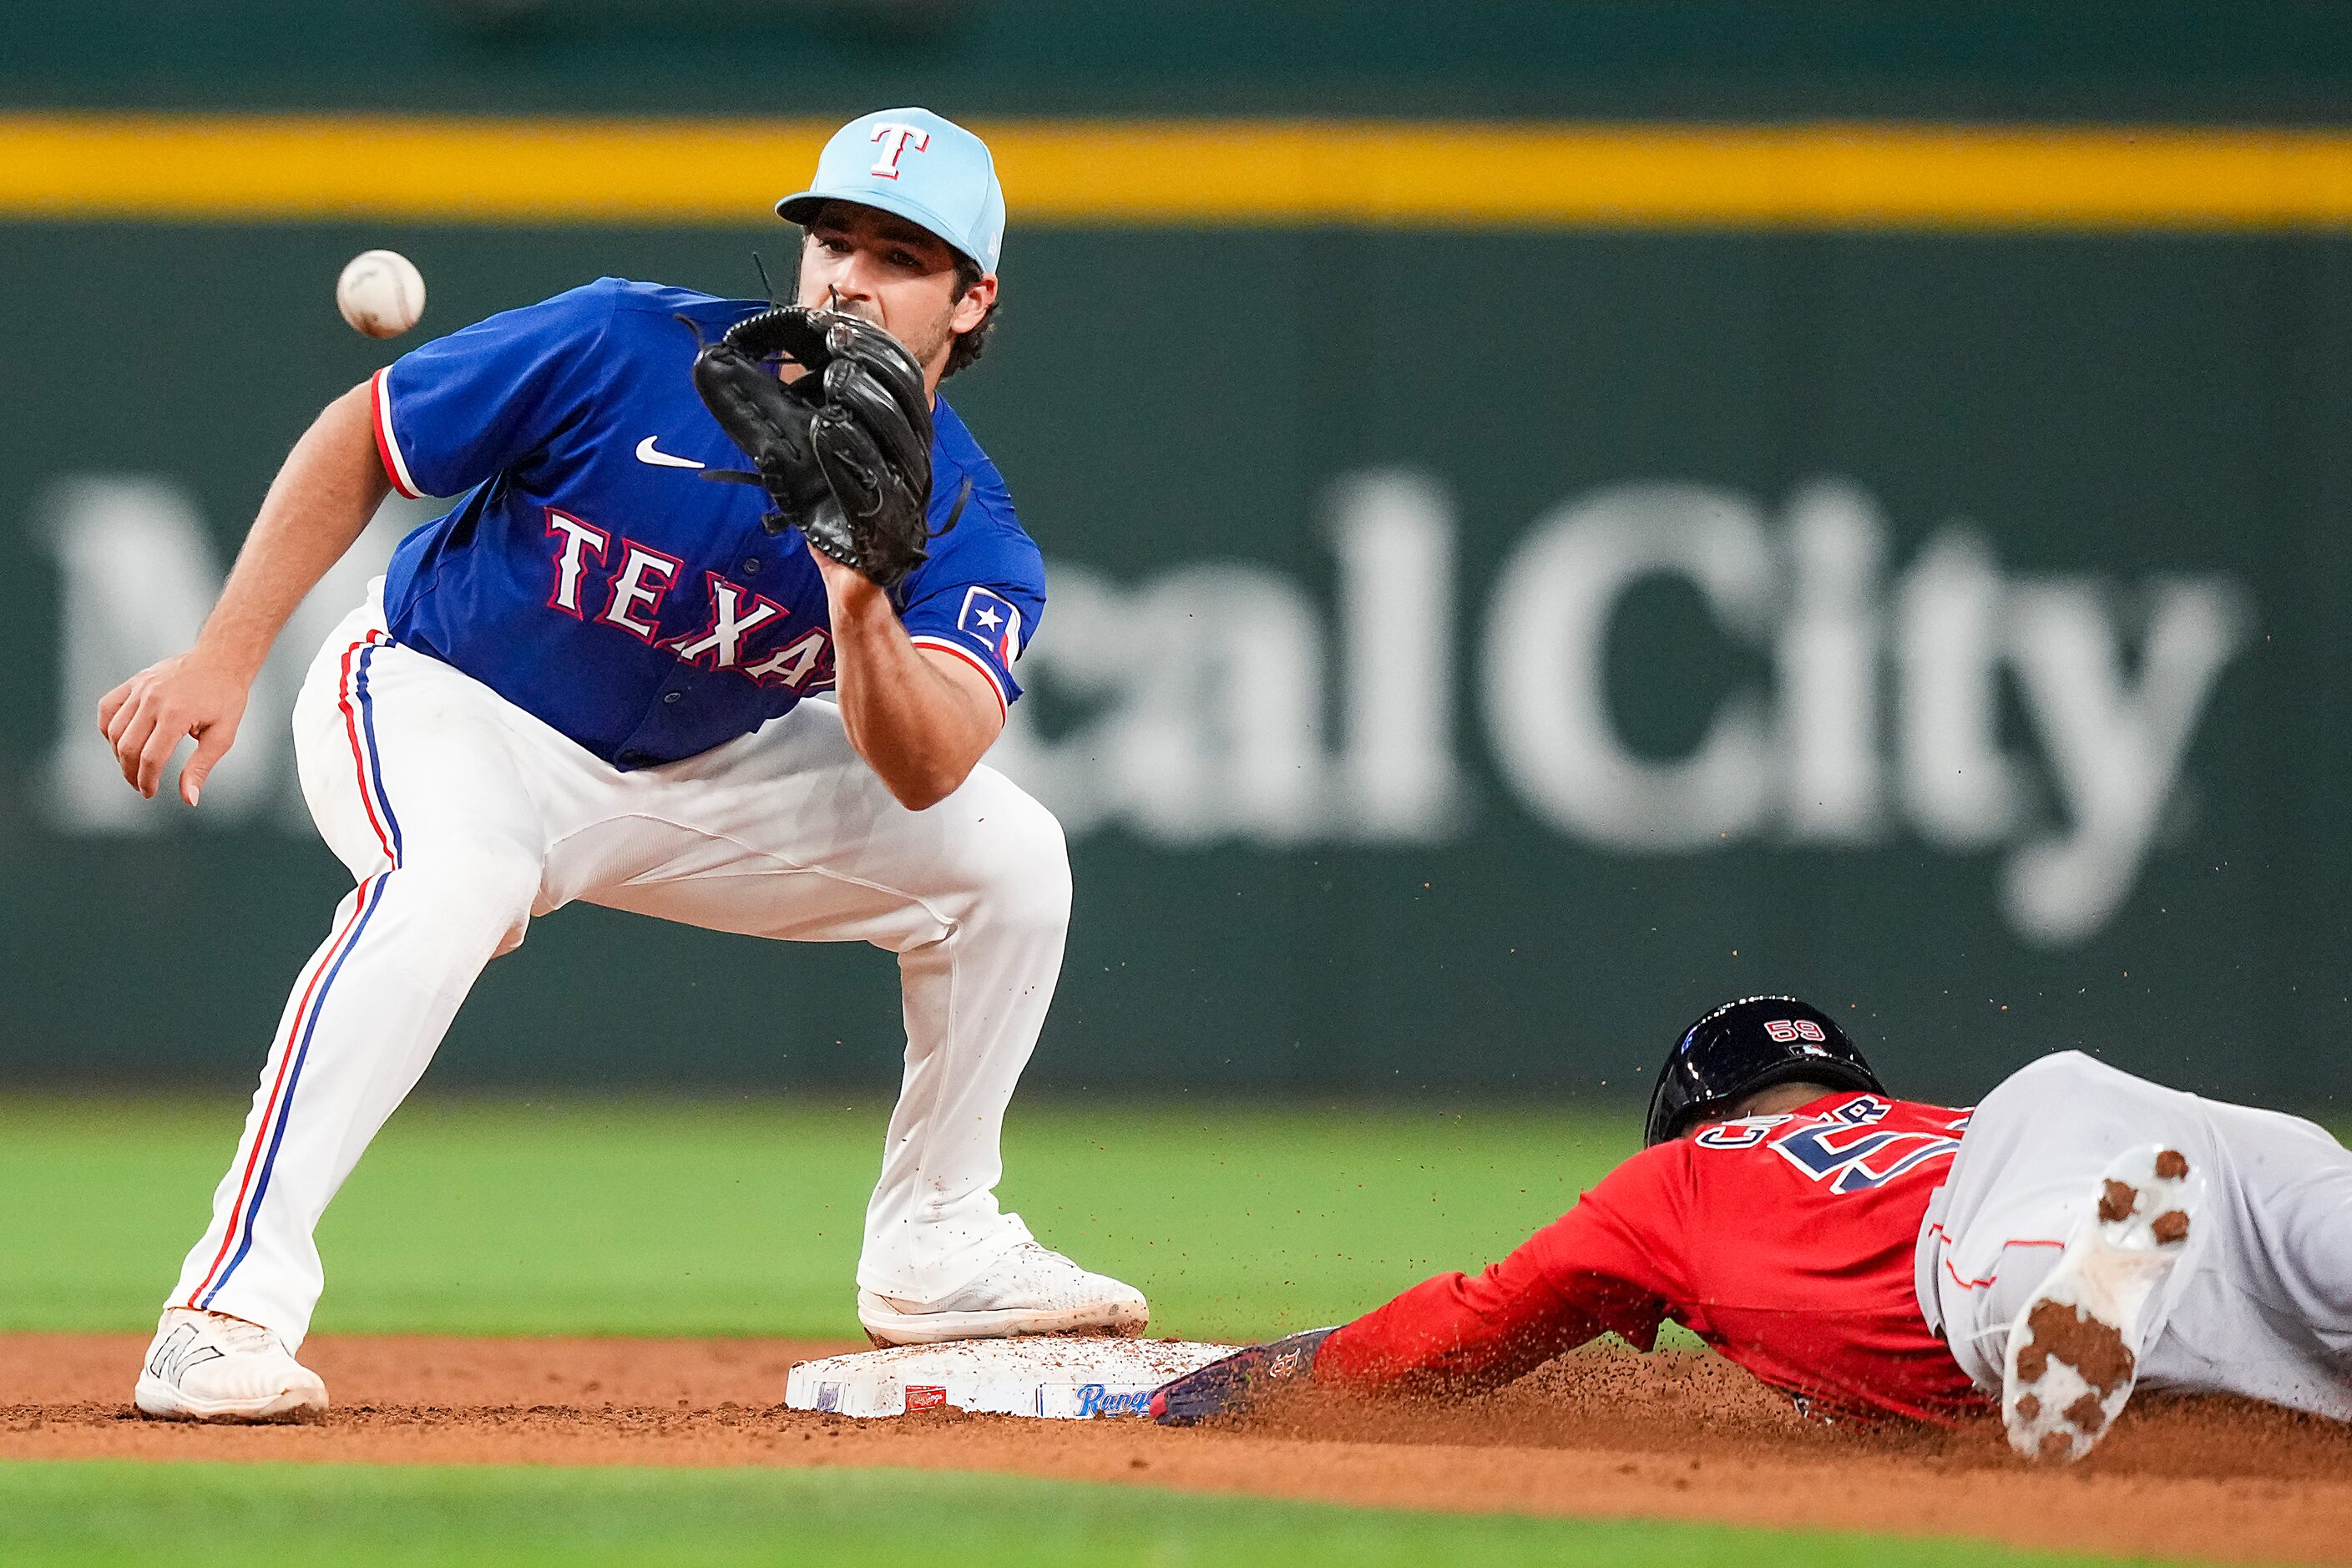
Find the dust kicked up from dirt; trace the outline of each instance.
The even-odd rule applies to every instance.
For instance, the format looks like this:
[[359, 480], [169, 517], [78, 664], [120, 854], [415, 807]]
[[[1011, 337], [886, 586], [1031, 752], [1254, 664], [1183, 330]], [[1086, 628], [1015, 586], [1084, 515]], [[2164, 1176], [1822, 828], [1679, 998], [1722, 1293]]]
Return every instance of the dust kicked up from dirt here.
[[1136, 1420], [1041, 1421], [943, 1412], [868, 1422], [783, 1410], [784, 1373], [794, 1361], [862, 1347], [761, 1340], [314, 1338], [304, 1350], [337, 1401], [324, 1422], [295, 1427], [196, 1427], [139, 1421], [127, 1401], [143, 1336], [0, 1335], [0, 1458], [86, 1458], [675, 1466], [877, 1466], [978, 1470], [1417, 1509], [1669, 1519], [1979, 1537], [2021, 1545], [2249, 1563], [2352, 1563], [2352, 1429], [2262, 1407], [2218, 1400], [2137, 1399], [2091, 1460], [2064, 1470], [2031, 1469], [2010, 1455], [1996, 1426], [1844, 1430], [1811, 1424], [1729, 1364], [1704, 1354], [1588, 1349], [1475, 1402], [1403, 1405], [1307, 1395], [1233, 1427], [1170, 1432]]

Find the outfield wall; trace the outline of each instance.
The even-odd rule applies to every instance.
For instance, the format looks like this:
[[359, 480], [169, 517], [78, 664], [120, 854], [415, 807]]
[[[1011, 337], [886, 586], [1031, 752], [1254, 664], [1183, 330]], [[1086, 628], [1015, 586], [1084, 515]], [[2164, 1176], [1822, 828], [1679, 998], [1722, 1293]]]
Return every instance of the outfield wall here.
[[[2022, 149], [1963, 138], [1926, 185], [1909, 132], [1843, 132], [1796, 165], [1782, 132], [1610, 134], [1657, 168], [1646, 214], [1615, 210], [1591, 160], [1507, 147], [1521, 208], [1446, 220], [1427, 165], [1347, 199], [1298, 195], [1273, 163], [1210, 164], [1217, 127], [1116, 220], [1088, 219], [1083, 136], [1033, 121], [1011, 188], [1005, 320], [989, 358], [949, 391], [1000, 464], [1051, 565], [1049, 613], [1021, 668], [1031, 693], [993, 759], [1054, 805], [1070, 832], [1079, 892], [1070, 962], [1036, 1075], [1061, 1087], [1637, 1089], [1675, 1024], [1721, 995], [1794, 987], [1835, 1008], [1910, 1082], [1957, 1097], [2038, 1051], [2074, 1044], [2192, 1085], [2309, 1101], [2350, 1088], [2346, 573], [2352, 479], [2352, 153], [2332, 137], [2027, 138]], [[299, 665], [416, 510], [392, 514], [301, 617], [198, 815], [123, 789], [87, 716], [100, 691], [190, 637], [278, 458], [316, 407], [389, 356], [341, 326], [328, 294], [341, 260], [371, 244], [405, 250], [431, 280], [430, 332], [612, 272], [742, 294], [784, 231], [675, 211], [657, 166], [526, 226], [432, 206], [431, 190], [504, 177], [482, 144], [436, 175], [323, 209], [313, 173], [190, 134], [91, 153], [90, 124], [0, 120], [0, 150], [73, 145], [86, 171], [20, 155], [0, 179], [0, 560], [20, 589], [0, 627], [0, 713], [20, 742], [0, 763], [0, 1082], [76, 1073], [243, 1075], [341, 889], [302, 816], [284, 723]], [[548, 918], [488, 976], [443, 1056], [442, 1079], [769, 1084], [887, 1071], [896, 1019], [890, 965], [863, 950], [779, 950], [585, 910]], [[1891, 212], [1916, 184], [1937, 211]]]
[[1923, 120], [2341, 122], [2352, 100], [2352, 13], [2331, 0], [1148, 0], [1109, 6], [1092, 0], [16, 0], [0, 12], [0, 103], [113, 110], [460, 110], [476, 113], [850, 114], [909, 100], [971, 115], [1349, 115], [1722, 121], [1853, 118]]

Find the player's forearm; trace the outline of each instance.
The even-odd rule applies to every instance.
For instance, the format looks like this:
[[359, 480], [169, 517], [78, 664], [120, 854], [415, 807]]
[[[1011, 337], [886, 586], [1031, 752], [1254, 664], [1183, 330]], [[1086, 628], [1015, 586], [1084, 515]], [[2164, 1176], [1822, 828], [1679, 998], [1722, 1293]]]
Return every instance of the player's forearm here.
[[925, 810], [960, 787], [1002, 726], [993, 698], [982, 700], [916, 647], [881, 590], [843, 567], [827, 572], [836, 666], [836, 696], [852, 744], [902, 804], [911, 810]]
[[242, 547], [222, 595], [198, 637], [196, 652], [248, 682], [259, 669], [271, 646], [302, 599], [355, 542], [390, 489], [374, 446], [368, 387], [363, 384], [330, 404], [297, 443], [273, 482]]
[[1591, 1316], [1548, 1292], [1498, 1289], [1490, 1275], [1466, 1276], [1458, 1273], [1433, 1278], [1334, 1332], [1322, 1347], [1316, 1364], [1317, 1380], [1364, 1386], [1442, 1383], [1468, 1387], [1496, 1386], [1596, 1336], [1601, 1328]]

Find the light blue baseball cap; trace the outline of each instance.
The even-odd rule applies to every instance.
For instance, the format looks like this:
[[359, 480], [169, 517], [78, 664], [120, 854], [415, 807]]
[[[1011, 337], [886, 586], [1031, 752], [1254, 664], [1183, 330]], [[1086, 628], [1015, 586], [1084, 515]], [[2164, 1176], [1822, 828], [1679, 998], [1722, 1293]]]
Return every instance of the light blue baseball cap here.
[[865, 205], [898, 216], [924, 227], [992, 274], [999, 267], [1006, 208], [990, 150], [981, 138], [948, 119], [919, 107], [874, 112], [849, 122], [833, 136], [823, 150], [811, 188], [782, 199], [776, 207], [780, 217], [805, 225], [824, 202], [836, 200]]

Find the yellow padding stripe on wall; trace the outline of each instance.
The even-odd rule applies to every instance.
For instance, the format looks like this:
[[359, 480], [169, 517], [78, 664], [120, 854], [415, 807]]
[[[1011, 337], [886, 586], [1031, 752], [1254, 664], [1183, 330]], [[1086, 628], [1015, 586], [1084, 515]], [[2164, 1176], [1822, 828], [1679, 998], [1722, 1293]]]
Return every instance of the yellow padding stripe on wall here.
[[[2001, 230], [2335, 228], [2352, 225], [2352, 133], [2272, 130], [1928, 126], [1856, 122], [1788, 126], [1237, 121], [1011, 121], [976, 125], [994, 147], [1014, 226], [1363, 225], [1421, 227], [1668, 227]], [[212, 117], [0, 114], [0, 217], [250, 220], [362, 218], [468, 223], [705, 224], [753, 222], [811, 172], [831, 121], [410, 117]]]

